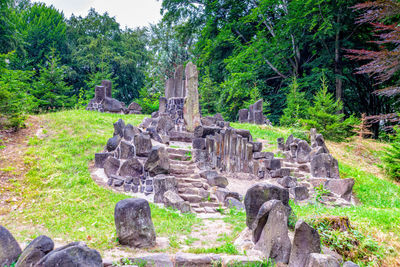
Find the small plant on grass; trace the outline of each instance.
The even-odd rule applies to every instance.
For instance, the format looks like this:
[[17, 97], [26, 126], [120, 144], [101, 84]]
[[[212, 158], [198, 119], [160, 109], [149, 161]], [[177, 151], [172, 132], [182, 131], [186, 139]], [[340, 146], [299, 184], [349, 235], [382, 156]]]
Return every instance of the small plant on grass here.
[[395, 129], [396, 133], [396, 134], [393, 138], [392, 136], [392, 141], [389, 148], [387, 148], [382, 159], [383, 163], [383, 168], [387, 174], [389, 176], [395, 180], [400, 182], [400, 129], [399, 127]]
[[324, 184], [320, 184], [320, 185], [314, 188], [316, 194], [315, 197], [315, 201], [321, 203], [322, 203], [322, 197], [327, 196], [331, 193], [330, 190], [326, 189], [323, 185]]

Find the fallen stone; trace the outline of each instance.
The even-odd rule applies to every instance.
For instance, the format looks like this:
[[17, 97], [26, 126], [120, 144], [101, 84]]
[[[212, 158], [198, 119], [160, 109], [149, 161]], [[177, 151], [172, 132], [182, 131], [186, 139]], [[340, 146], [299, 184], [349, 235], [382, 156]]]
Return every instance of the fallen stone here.
[[132, 141], [134, 139], [135, 135], [139, 135], [141, 132], [138, 128], [133, 126], [134, 125], [128, 124], [127, 124], [124, 129], [123, 132], [124, 139], [128, 141]]
[[104, 168], [104, 164], [106, 159], [111, 156], [112, 156], [112, 153], [109, 153], [105, 152], [107, 153], [95, 153], [95, 167], [98, 168]]
[[229, 183], [226, 177], [225, 177], [218, 175], [219, 176], [212, 177], [208, 177], [207, 179], [208, 183], [212, 186], [216, 186], [218, 187], [225, 188], [227, 187]]
[[249, 188], [246, 193], [244, 201], [246, 212], [246, 224], [250, 229], [254, 229], [253, 224], [257, 217], [257, 215], [262, 205], [266, 202], [274, 199], [282, 201], [284, 205], [288, 206], [289, 194], [287, 190], [271, 184], [265, 183], [257, 183]]
[[305, 222], [300, 219], [296, 224], [295, 231], [289, 263], [289, 267], [306, 266], [310, 253], [321, 253], [321, 247], [320, 238], [318, 233], [315, 229], [310, 226]]
[[220, 262], [221, 258], [219, 255], [213, 254], [193, 254], [178, 252], [175, 257], [175, 267], [208, 267], [213, 266], [219, 262]]
[[347, 201], [351, 201], [352, 190], [354, 185], [354, 179], [349, 178], [347, 179], [329, 179], [325, 182], [324, 187], [325, 188], [338, 195]]
[[127, 160], [122, 164], [122, 165], [119, 172], [119, 175], [123, 177], [134, 177], [132, 178], [140, 177], [143, 173], [143, 166], [140, 161], [136, 158], [132, 158]]
[[142, 257], [130, 258], [129, 259], [132, 263], [138, 266], [149, 267], [172, 267], [174, 266], [172, 261], [169, 255], [164, 253], [158, 253], [160, 254], [156, 254]]
[[269, 170], [276, 170], [281, 168], [281, 160], [279, 159], [266, 159], [268, 160], [264, 160], [265, 167]]
[[149, 172], [151, 176], [155, 176], [159, 174], [168, 174], [170, 169], [170, 164], [167, 151], [164, 147], [156, 146], [154, 147], [153, 147], [147, 160], [144, 166], [145, 170]]
[[60, 248], [56, 249], [49, 253], [40, 260], [35, 267], [46, 267], [63, 266], [90, 267], [103, 267], [101, 256], [99, 252], [93, 249], [88, 248], [85, 243], [81, 242], [74, 242]]
[[15, 239], [9, 231], [4, 227], [0, 225], [0, 266], [9, 266], [15, 262], [16, 262], [22, 251], [19, 245]]
[[149, 154], [152, 148], [152, 146], [151, 139], [149, 134], [140, 134], [135, 137], [134, 142], [136, 150], [136, 155], [138, 156], [142, 156], [147, 157]]
[[329, 255], [320, 254], [316, 253], [311, 253], [309, 256], [307, 265], [305, 266], [310, 267], [340, 267], [340, 265], [338, 261], [333, 257]]
[[16, 267], [29, 267], [34, 266], [46, 255], [54, 249], [54, 243], [49, 237], [42, 235], [32, 241], [24, 250], [19, 258], [17, 264], [16, 262]]
[[240, 201], [241, 201], [241, 199], [239, 193], [235, 192], [231, 192], [231, 191], [225, 188], [217, 188], [214, 194], [217, 198], [219, 202], [225, 202], [225, 199], [229, 197], [232, 198], [234, 198]]
[[224, 202], [225, 206], [232, 209], [232, 208], [236, 208], [238, 210], [244, 210], [245, 208], [243, 203], [237, 199], [232, 197], [227, 197]]
[[122, 138], [124, 135], [125, 122], [121, 119], [120, 119], [115, 123], [113, 124], [114, 128], [114, 134], [112, 135], [117, 136], [117, 135], [120, 136]]
[[281, 201], [276, 201], [269, 213], [267, 221], [261, 233], [258, 241], [256, 244], [255, 249], [262, 251], [268, 260], [268, 258], [272, 259], [276, 263], [280, 262], [286, 264], [290, 261], [289, 260], [291, 248], [291, 242], [288, 235], [288, 211], [287, 206], [283, 205]]
[[166, 207], [170, 207], [178, 210], [182, 212], [183, 213], [188, 213], [191, 211], [190, 204], [190, 203], [181, 198], [177, 193], [169, 190], [164, 193], [164, 199], [163, 201]]
[[288, 176], [284, 176], [286, 177], [280, 178], [276, 182], [285, 188], [292, 188], [297, 186], [297, 179], [293, 177]]
[[131, 247], [139, 248], [154, 247], [156, 240], [156, 235], [153, 223], [151, 217], [151, 212], [149, 204], [145, 199], [136, 198], [138, 199], [126, 199], [119, 201], [116, 205], [114, 214], [116, 229], [118, 240], [121, 245], [127, 245]]
[[111, 152], [115, 150], [118, 146], [121, 140], [121, 137], [118, 135], [113, 136], [115, 137], [110, 138], [107, 142], [106, 148], [108, 152]]
[[350, 261], [348, 261], [344, 263], [343, 266], [344, 267], [359, 267], [359, 265], [354, 263]]
[[307, 142], [303, 140], [301, 140], [297, 145], [296, 158], [298, 163], [305, 163], [310, 161], [310, 156], [311, 148]]
[[164, 201], [164, 193], [168, 191], [177, 192], [177, 187], [176, 189], [177, 184], [176, 180], [174, 176], [158, 175], [153, 179], [154, 191], [154, 202], [157, 203], [163, 203]]
[[206, 179], [216, 177], [218, 176], [218, 173], [216, 171], [210, 170], [203, 170], [205, 171], [201, 171], [199, 174], [202, 178]]
[[253, 146], [253, 152], [261, 152], [263, 148], [263, 146], [261, 142], [252, 142]]
[[194, 138], [192, 142], [192, 148], [195, 149], [204, 150], [206, 147], [206, 142], [205, 138]]
[[309, 198], [309, 193], [307, 187], [303, 186], [297, 186], [293, 188], [290, 188], [290, 192], [294, 197], [295, 201], [300, 201], [305, 200]]
[[107, 97], [106, 97], [104, 101], [104, 111], [115, 113], [117, 113], [121, 112], [124, 108], [121, 102], [113, 98]]
[[337, 179], [340, 178], [337, 160], [333, 158], [330, 154], [322, 153], [324, 154], [319, 154], [312, 157], [311, 162], [311, 172], [312, 176], [317, 177], [322, 177], [333, 178]]
[[128, 107], [129, 110], [131, 110], [139, 112], [140, 113], [134, 113], [137, 114], [141, 114], [142, 108], [138, 103], [134, 102], [132, 102]]
[[156, 130], [157, 132], [166, 135], [168, 135], [170, 131], [174, 129], [175, 126], [173, 120], [167, 115], [161, 114], [158, 119]]
[[120, 146], [120, 153], [119, 158], [122, 159], [130, 159], [134, 157], [135, 155], [135, 147], [131, 144], [125, 141], [121, 141]]
[[113, 157], [109, 157], [105, 160], [104, 167], [104, 171], [108, 178], [109, 176], [109, 179], [112, 175], [116, 175], [119, 169], [120, 165], [120, 161], [117, 159]]
[[153, 119], [151, 118], [145, 117], [141, 124], [140, 123], [140, 128], [146, 129], [150, 127], [153, 121]]
[[272, 160], [274, 157], [274, 153], [272, 152], [256, 152], [253, 154], [253, 158], [256, 159], [263, 159]]

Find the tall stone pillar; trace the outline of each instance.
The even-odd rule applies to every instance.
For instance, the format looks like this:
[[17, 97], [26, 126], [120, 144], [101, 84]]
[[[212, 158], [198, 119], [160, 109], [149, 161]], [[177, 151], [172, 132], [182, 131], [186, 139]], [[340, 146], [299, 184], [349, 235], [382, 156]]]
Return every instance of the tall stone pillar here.
[[112, 82], [108, 80], [102, 80], [101, 85], [102, 86], [106, 87], [105, 88], [106, 97], [112, 98]]
[[177, 97], [181, 98], [185, 96], [184, 93], [185, 88], [183, 86], [183, 67], [182, 65], [178, 65], [176, 69], [174, 75], [174, 81], [175, 93], [174, 97]]
[[183, 111], [184, 119], [187, 131], [190, 132], [194, 132], [194, 130], [197, 126], [201, 125], [201, 120], [199, 103], [198, 82], [198, 71], [196, 66], [191, 62], [189, 62], [186, 67], [185, 71], [186, 79], [186, 94]]
[[95, 99], [96, 103], [100, 103], [105, 99], [106, 95], [106, 88], [103, 86], [96, 86], [95, 89]]

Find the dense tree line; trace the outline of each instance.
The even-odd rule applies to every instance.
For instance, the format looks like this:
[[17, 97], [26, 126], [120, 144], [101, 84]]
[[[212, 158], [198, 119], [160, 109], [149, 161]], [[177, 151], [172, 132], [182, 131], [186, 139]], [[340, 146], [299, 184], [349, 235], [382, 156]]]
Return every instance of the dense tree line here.
[[[162, 21], [147, 28], [122, 29], [115, 19], [107, 14], [99, 14], [92, 8], [85, 17], [75, 16], [66, 19], [62, 12], [51, 6], [26, 0], [2, 0], [0, 4], [0, 111], [8, 121], [12, 121], [11, 125], [18, 125], [18, 119], [27, 113], [84, 106], [94, 93], [94, 86], [104, 79], [111, 79], [114, 84], [114, 97], [128, 104], [134, 99], [142, 105], [146, 113], [158, 109], [158, 97], [163, 94], [165, 79], [172, 75], [176, 66], [193, 60], [200, 68], [200, 88], [202, 113], [221, 112], [227, 119], [235, 120], [239, 109], [246, 108], [259, 98], [264, 98], [266, 115], [275, 123], [291, 126], [325, 125], [323, 121], [329, 118], [336, 133], [341, 132], [349, 126], [339, 124], [352, 115], [398, 112], [399, 107], [396, 97], [389, 98], [384, 94], [374, 94], [378, 89], [388, 88], [397, 89], [398, 73], [398, 34], [391, 34], [388, 41], [369, 42], [380, 33], [379, 38], [387, 39], [389, 32], [398, 33], [396, 22], [400, 13], [396, 0], [383, 0], [371, 2], [356, 0], [170, 0], [162, 0]], [[375, 59], [378, 64], [393, 63], [393, 65], [378, 69], [383, 73], [388, 69], [391, 73], [378, 83], [368, 75], [378, 74], [368, 61]], [[316, 111], [320, 111], [321, 103], [330, 104], [316, 120], [312, 121]], [[370, 51], [380, 51], [381, 61]], [[379, 15], [368, 17], [372, 10]], [[9, 103], [15, 103], [14, 108], [8, 108]], [[382, 57], [389, 54], [390, 61]], [[388, 29], [382, 25], [392, 25]]]

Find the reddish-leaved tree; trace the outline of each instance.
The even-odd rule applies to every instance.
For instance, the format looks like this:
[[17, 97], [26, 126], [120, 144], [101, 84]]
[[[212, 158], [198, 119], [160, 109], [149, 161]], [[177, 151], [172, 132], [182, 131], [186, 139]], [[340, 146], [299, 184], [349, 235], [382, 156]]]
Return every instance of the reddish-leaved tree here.
[[[372, 25], [377, 40], [369, 41], [378, 45], [378, 51], [364, 50], [347, 50], [349, 59], [361, 61], [368, 61], [368, 63], [358, 68], [356, 74], [367, 74], [373, 77], [377, 82], [377, 84], [381, 84], [392, 78], [400, 69], [400, 26], [397, 22], [393, 22], [400, 16], [400, 2], [396, 0], [377, 0], [358, 4], [353, 7], [355, 10], [364, 11], [357, 21], [358, 24], [368, 23]], [[400, 94], [400, 85], [399, 84], [375, 91], [376, 95], [392, 96]]]

